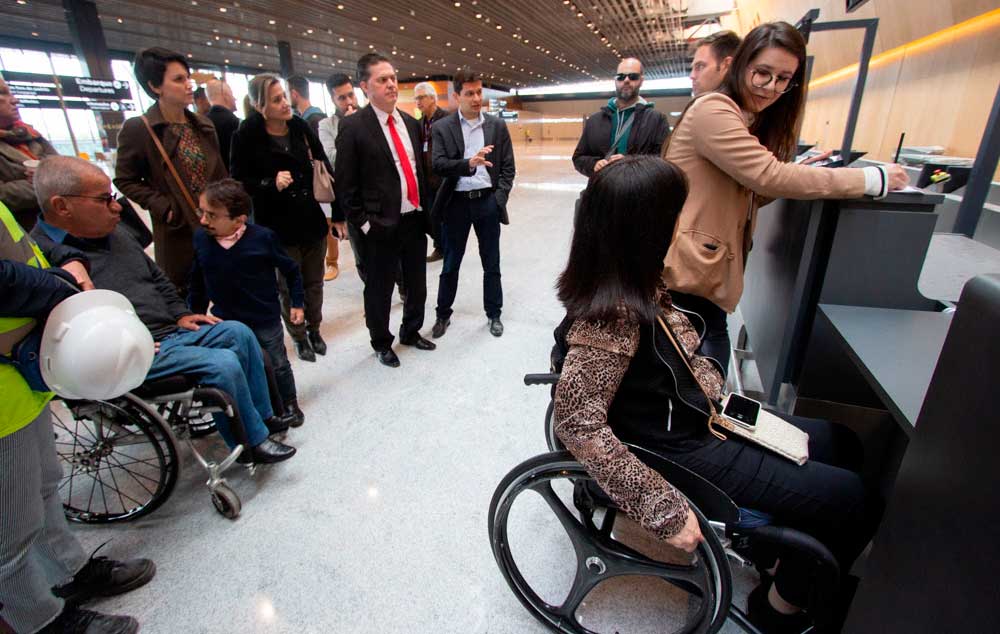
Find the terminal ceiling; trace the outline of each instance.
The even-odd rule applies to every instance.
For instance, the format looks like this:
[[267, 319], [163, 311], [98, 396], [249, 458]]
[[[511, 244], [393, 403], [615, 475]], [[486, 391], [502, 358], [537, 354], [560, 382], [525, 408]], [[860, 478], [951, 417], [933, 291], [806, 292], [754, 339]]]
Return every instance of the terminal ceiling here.
[[[460, 67], [469, 66], [484, 74], [490, 84], [513, 87], [532, 86], [610, 78], [621, 56], [635, 55], [644, 61], [648, 78], [686, 76], [687, 46], [683, 29], [716, 21], [720, 14], [692, 15], [687, 6], [695, 0], [402, 0], [284, 1], [245, 0], [224, 2], [205, 0], [96, 0], [109, 50], [130, 52], [156, 44], [187, 54], [194, 63], [238, 68], [275, 70], [279, 69], [277, 41], [290, 42], [296, 72], [322, 78], [333, 72], [352, 72], [357, 58], [373, 49], [392, 58], [402, 79], [450, 76]], [[71, 36], [61, 0], [7, 0], [0, 26], [1, 36], [71, 44]]]

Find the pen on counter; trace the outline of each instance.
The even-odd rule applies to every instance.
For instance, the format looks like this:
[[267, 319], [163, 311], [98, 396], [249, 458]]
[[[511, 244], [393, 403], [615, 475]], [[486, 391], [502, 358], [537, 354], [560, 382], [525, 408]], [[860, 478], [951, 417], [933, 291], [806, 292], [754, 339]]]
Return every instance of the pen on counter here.
[[894, 163], [897, 164], [899, 163], [899, 159], [905, 136], [905, 131], [900, 136], [896, 152], [895, 154]]

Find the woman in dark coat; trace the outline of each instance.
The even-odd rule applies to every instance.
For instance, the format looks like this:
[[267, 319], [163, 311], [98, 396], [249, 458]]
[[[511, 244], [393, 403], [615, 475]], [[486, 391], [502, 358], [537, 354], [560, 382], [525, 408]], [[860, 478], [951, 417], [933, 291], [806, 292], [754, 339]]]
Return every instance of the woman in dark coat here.
[[[255, 222], [274, 230], [288, 253], [300, 265], [305, 293], [305, 324], [292, 324], [289, 319], [290, 297], [284, 278], [278, 277], [284, 323], [295, 344], [298, 356], [305, 361], [315, 361], [315, 354], [325, 354], [327, 348], [319, 330], [322, 317], [323, 281], [325, 270], [326, 237], [328, 229], [325, 215], [313, 194], [313, 160], [323, 161], [329, 174], [332, 170], [318, 138], [305, 121], [293, 115], [291, 105], [278, 77], [269, 73], [255, 76], [249, 86], [249, 99], [255, 111], [242, 123], [232, 139], [231, 160], [231, 176], [241, 181], [253, 200]], [[339, 238], [347, 234], [342, 214], [332, 222]]]
[[[157, 102], [144, 114], [185, 187], [195, 203], [206, 184], [227, 177], [227, 166], [220, 154], [217, 135], [210, 120], [187, 109], [193, 102], [193, 87], [187, 62], [181, 54], [157, 47], [143, 50], [136, 55], [134, 71], [138, 84]], [[171, 173], [142, 119], [135, 117], [125, 122], [119, 134], [114, 184], [122, 194], [149, 211], [152, 220], [156, 262], [178, 289], [186, 298], [189, 274], [193, 259], [193, 232], [199, 225], [197, 210], [188, 203], [181, 187]]]

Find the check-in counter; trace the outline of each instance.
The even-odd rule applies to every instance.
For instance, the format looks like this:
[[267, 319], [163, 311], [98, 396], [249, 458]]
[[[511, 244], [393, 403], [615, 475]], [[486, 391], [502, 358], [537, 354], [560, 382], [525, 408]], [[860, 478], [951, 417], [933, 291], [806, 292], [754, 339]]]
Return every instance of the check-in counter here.
[[819, 303], [828, 304], [934, 311], [943, 307], [918, 293], [917, 284], [937, 218], [935, 206], [944, 199], [940, 194], [894, 193], [881, 200], [870, 199], [804, 201], [780, 199], [760, 209], [752, 249], [747, 262], [744, 293], [739, 306], [763, 386], [765, 401], [778, 404], [782, 383], [797, 383]]

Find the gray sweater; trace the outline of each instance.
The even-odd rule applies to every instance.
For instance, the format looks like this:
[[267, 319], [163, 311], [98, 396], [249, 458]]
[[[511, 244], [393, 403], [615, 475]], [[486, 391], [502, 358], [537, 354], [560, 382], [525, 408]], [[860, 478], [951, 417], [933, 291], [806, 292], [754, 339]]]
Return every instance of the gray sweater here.
[[130, 232], [120, 226], [104, 239], [85, 239], [77, 238], [40, 220], [30, 234], [43, 250], [47, 250], [54, 244], [62, 244], [76, 248], [83, 252], [90, 261], [90, 275], [96, 288], [118, 291], [134, 305], [137, 315], [150, 331], [157, 342], [178, 330], [177, 319], [192, 313], [178, 294], [176, 288], [154, 262], [147, 256], [139, 243]]

